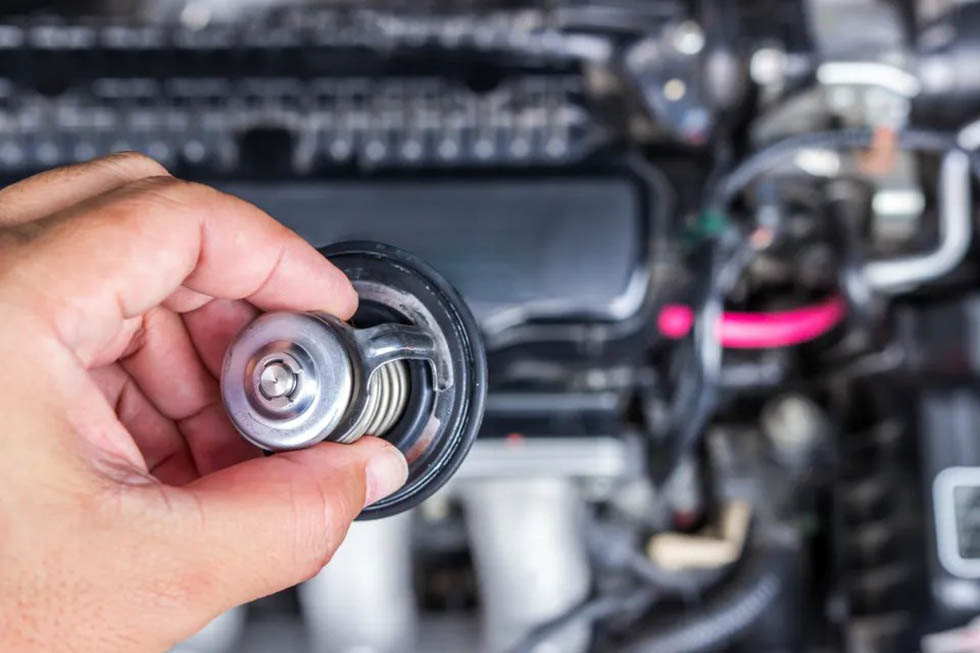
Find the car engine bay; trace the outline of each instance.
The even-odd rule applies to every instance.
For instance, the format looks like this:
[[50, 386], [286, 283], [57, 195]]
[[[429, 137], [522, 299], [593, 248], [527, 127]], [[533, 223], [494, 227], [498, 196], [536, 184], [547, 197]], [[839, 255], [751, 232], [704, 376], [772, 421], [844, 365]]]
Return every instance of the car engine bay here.
[[445, 275], [467, 301], [486, 343], [489, 382], [483, 426], [468, 457], [445, 488], [408, 513], [355, 525], [331, 563], [311, 581], [225, 614], [177, 650], [378, 652], [813, 651], [950, 653], [980, 651], [980, 531], [980, 300], [973, 179], [980, 169], [980, 3], [954, 0], [690, 0], [424, 0], [107, 0], [23, 2], [0, 2], [0, 181], [116, 151], [143, 151], [183, 178], [202, 181], [255, 203], [317, 247], [348, 240], [380, 241], [414, 252]]

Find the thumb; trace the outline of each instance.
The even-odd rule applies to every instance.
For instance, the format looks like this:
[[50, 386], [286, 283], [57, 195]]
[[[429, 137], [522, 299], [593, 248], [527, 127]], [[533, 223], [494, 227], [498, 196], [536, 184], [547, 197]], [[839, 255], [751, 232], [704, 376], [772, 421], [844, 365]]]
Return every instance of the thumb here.
[[188, 485], [167, 490], [177, 494], [168, 501], [177, 523], [171, 530], [183, 559], [181, 565], [196, 581], [201, 596], [190, 597], [200, 610], [215, 613], [287, 587], [314, 576], [329, 560], [347, 532], [348, 527], [363, 507], [393, 492], [404, 484], [408, 471], [404, 457], [393, 445], [376, 438], [366, 437], [351, 445], [324, 442], [312, 448], [250, 460], [208, 475]]

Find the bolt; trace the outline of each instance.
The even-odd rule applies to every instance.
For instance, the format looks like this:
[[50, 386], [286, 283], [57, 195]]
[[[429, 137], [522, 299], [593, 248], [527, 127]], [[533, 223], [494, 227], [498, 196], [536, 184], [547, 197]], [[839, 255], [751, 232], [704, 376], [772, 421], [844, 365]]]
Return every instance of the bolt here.
[[268, 363], [262, 371], [259, 382], [259, 388], [264, 397], [270, 400], [288, 396], [294, 391], [297, 383], [297, 376], [283, 361], [275, 360]]

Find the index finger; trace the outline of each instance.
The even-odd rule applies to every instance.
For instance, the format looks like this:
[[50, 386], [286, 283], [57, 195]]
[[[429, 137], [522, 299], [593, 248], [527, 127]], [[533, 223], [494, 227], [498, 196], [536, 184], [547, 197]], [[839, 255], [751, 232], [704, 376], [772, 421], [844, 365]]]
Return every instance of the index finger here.
[[86, 363], [121, 331], [124, 319], [136, 317], [164, 300], [181, 285], [214, 298], [245, 299], [264, 310], [324, 310], [346, 319], [354, 312], [358, 299], [348, 279], [305, 241], [252, 204], [203, 185], [186, 182], [168, 176], [141, 179], [81, 203], [45, 223], [30, 238], [14, 246], [6, 261], [0, 261], [0, 301], [38, 315]]
[[145, 177], [164, 176], [169, 174], [161, 164], [149, 157], [136, 152], [119, 152], [88, 161], [44, 171], [0, 189], [0, 226], [9, 226], [31, 222], [128, 183]]

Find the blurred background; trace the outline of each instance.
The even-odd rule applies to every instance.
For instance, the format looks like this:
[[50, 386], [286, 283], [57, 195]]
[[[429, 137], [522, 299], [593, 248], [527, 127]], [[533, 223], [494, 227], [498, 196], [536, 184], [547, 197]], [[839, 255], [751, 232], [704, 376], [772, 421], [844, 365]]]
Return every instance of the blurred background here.
[[[0, 0], [0, 182], [115, 151], [144, 151], [179, 176], [209, 183], [255, 203], [318, 247], [350, 238], [388, 242], [419, 254], [457, 286], [476, 316], [487, 343], [490, 385], [484, 426], [470, 455], [448, 486], [409, 514], [357, 524], [323, 573], [292, 589], [231, 611], [177, 649], [182, 652], [326, 651], [350, 653], [502, 651], [971, 651], [966, 627], [980, 608], [980, 447], [974, 445], [977, 317], [969, 168], [954, 156], [979, 146], [980, 10], [971, 2], [840, 0], [538, 0], [350, 1], [330, 0]], [[943, 469], [972, 469], [940, 483]]]

